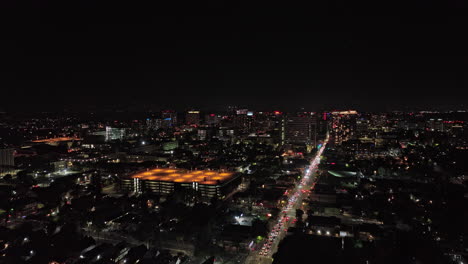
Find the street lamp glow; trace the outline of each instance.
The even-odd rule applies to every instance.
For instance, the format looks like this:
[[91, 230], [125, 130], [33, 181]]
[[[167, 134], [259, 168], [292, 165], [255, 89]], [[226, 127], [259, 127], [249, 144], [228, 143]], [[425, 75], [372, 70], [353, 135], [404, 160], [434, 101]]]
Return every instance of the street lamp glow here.
[[[292, 213], [294, 209], [297, 209], [303, 202], [302, 200], [306, 191], [304, 191], [304, 187], [308, 191], [309, 189], [313, 189], [314, 182], [310, 182], [310, 175], [317, 172], [319, 166], [317, 166], [320, 162], [320, 158], [325, 148], [328, 137], [322, 147], [321, 147], [313, 160], [311, 160], [310, 166], [306, 168], [303, 175], [298, 177], [299, 180], [296, 184], [295, 190], [291, 193], [286, 192], [285, 195], [289, 196], [287, 202], [286, 208], [282, 209], [284, 214], [278, 220], [278, 222], [273, 229], [269, 234], [266, 241], [270, 241], [269, 246], [263, 245], [262, 249], [259, 253], [260, 256], [271, 256], [274, 252], [274, 246], [270, 248], [271, 245], [275, 245], [282, 237], [284, 233], [282, 232], [287, 232], [289, 225], [295, 221], [291, 222], [288, 214]], [[321, 236], [322, 231], [318, 229], [317, 234]], [[329, 230], [325, 234], [330, 235]], [[281, 201], [282, 204], [287, 201]]]

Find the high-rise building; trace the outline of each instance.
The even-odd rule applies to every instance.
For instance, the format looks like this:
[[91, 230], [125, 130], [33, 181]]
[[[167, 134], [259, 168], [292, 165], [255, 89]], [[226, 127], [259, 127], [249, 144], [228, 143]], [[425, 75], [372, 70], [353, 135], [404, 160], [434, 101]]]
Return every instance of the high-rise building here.
[[151, 118], [147, 118], [146, 121], [146, 128], [150, 130], [154, 130], [155, 128], [155, 119]]
[[221, 119], [221, 117], [215, 114], [209, 114], [205, 115], [205, 123], [208, 125], [212, 126], [216, 126], [220, 123]]
[[200, 123], [200, 111], [191, 110], [186, 113], [186, 124], [189, 125], [199, 125]]
[[333, 115], [332, 120], [332, 124], [331, 131], [334, 138], [334, 142], [336, 145], [340, 145], [345, 142], [349, 140], [356, 139], [358, 135], [356, 133], [356, 123], [357, 115], [353, 114], [341, 114], [341, 112]]
[[326, 135], [329, 130], [329, 126], [330, 122], [329, 122], [331, 113], [324, 112], [317, 115], [317, 134], [321, 136], [322, 136]]
[[146, 121], [147, 129], [152, 130], [157, 130], [161, 128], [162, 128], [162, 119], [158, 118], [147, 118]]
[[118, 140], [123, 140], [125, 137], [125, 128], [115, 128], [108, 126], [106, 126], [105, 136], [105, 140], [107, 141]]
[[369, 132], [370, 124], [369, 120], [368, 120], [364, 118], [361, 118], [356, 120], [356, 132], [358, 136], [359, 137], [363, 137], [368, 136]]
[[171, 128], [177, 125], [177, 114], [175, 111], [169, 110], [164, 110], [166, 111], [162, 111], [161, 115], [162, 119], [162, 124], [163, 128]]
[[242, 110], [237, 110], [236, 114], [233, 118], [233, 125], [237, 128], [245, 132], [249, 132], [252, 128], [254, 120], [254, 113], [253, 111], [249, 111], [246, 109], [240, 109]]
[[284, 126], [284, 143], [291, 144], [301, 144], [312, 145], [316, 146], [316, 117], [310, 113], [306, 113], [293, 116], [286, 116], [283, 124]]

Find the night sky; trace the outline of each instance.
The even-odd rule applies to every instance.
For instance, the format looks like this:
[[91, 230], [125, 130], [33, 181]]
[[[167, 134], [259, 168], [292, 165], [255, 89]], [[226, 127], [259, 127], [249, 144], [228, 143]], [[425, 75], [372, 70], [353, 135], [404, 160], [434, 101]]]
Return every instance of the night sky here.
[[119, 2], [77, 1], [22, 1], [2, 0], [0, 6], [2, 59], [0, 64], [1, 94], [1, 109], [59, 109], [66, 106], [84, 109], [88, 106], [105, 105], [150, 105], [183, 109], [187, 107], [217, 107], [233, 104], [260, 108], [277, 107], [285, 109], [300, 107], [315, 109], [326, 107], [339, 108], [354, 107], [365, 110], [388, 110], [392, 108], [446, 106], [464, 104], [468, 84], [467, 49], [468, 3], [462, 0], [450, 1], [310, 1], [308, 6], [286, 1], [280, 3], [264, 2], [255, 4], [236, 1], [193, 1], [189, 4], [179, 1], [150, 1], [153, 5], [140, 4], [136, 1]]

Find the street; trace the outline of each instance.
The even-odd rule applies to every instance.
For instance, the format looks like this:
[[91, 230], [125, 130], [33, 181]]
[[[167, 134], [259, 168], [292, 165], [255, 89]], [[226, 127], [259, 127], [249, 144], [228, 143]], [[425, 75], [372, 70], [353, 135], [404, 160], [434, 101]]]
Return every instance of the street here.
[[273, 260], [272, 255], [278, 250], [278, 246], [280, 242], [286, 235], [289, 227], [293, 226], [297, 220], [295, 218], [297, 209], [301, 207], [303, 198], [308, 196], [309, 190], [313, 190], [314, 186], [315, 186], [314, 181], [320, 160], [320, 158], [326, 146], [327, 141], [325, 141], [322, 147], [318, 151], [307, 169], [301, 179], [296, 185], [294, 191], [290, 194], [287, 205], [283, 209], [277, 222], [268, 235], [266, 241], [260, 251], [255, 251], [250, 254], [244, 263], [250, 264], [251, 263], [271, 263]]

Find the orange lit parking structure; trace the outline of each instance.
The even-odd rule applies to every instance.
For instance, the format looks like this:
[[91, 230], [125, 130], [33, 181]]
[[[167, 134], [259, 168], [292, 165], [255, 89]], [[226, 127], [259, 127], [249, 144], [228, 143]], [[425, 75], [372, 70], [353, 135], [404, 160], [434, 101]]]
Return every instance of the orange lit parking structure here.
[[184, 190], [188, 191], [194, 195], [199, 195], [206, 198], [216, 197], [220, 199], [226, 198], [240, 183], [241, 179], [240, 174], [232, 172], [201, 170], [190, 171], [190, 170], [167, 168], [155, 168], [133, 174], [123, 178], [121, 182], [121, 188], [124, 192], [147, 193], [151, 193], [161, 195], [166, 195], [179, 190]]

